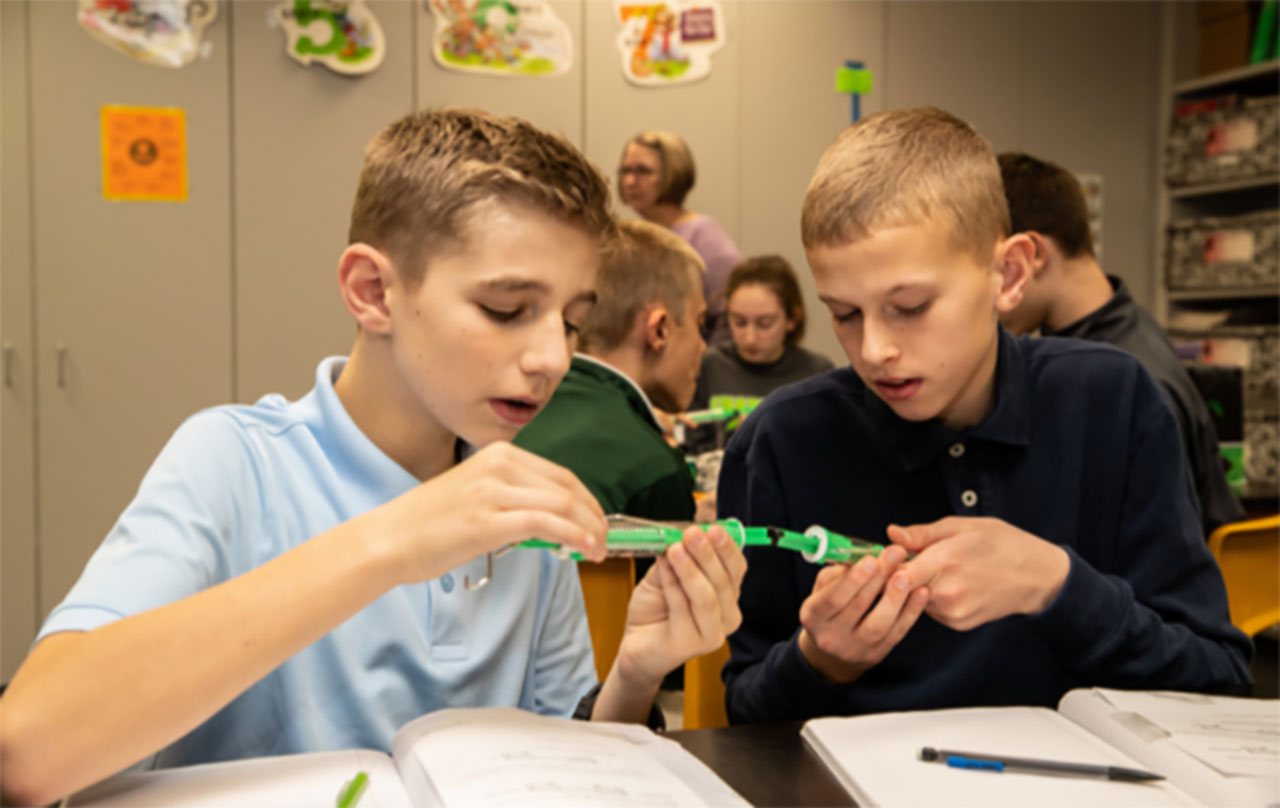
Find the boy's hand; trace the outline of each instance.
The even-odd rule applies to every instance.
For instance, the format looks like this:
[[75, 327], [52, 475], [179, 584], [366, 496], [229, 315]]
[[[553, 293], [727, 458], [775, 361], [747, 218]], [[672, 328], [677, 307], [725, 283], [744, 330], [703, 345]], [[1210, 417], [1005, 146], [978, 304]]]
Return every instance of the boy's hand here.
[[889, 547], [879, 558], [867, 557], [852, 565], [829, 565], [819, 572], [810, 595], [800, 607], [800, 620], [803, 627], [798, 639], [799, 648], [806, 660], [824, 678], [835, 683], [849, 683], [883, 659], [915, 623], [929, 599], [929, 591], [922, 587], [915, 588], [901, 572], [895, 573], [907, 555], [901, 548]]
[[741, 550], [720, 526], [714, 526], [705, 531], [694, 525], [686, 530], [681, 542], [670, 546], [655, 562], [633, 594], [628, 608], [627, 625], [617, 659], [617, 672], [635, 687], [657, 686], [667, 673], [691, 658], [718, 649], [741, 622], [738, 600], [740, 586], [746, 569], [746, 561]]
[[506, 442], [494, 442], [448, 470], [423, 483], [370, 514], [377, 514], [376, 532], [399, 568], [397, 574], [405, 582], [427, 581], [497, 548], [535, 537], [566, 546], [592, 560], [604, 558], [607, 525], [601, 506], [571, 471]]
[[893, 542], [918, 555], [898, 573], [909, 578], [911, 587], [927, 587], [931, 593], [926, 611], [936, 621], [957, 630], [968, 630], [1012, 614], [1029, 614], [1043, 610], [1057, 596], [1069, 573], [1070, 559], [1063, 549], [999, 519], [982, 517], [947, 517], [933, 523], [903, 527], [891, 524], [887, 534]]

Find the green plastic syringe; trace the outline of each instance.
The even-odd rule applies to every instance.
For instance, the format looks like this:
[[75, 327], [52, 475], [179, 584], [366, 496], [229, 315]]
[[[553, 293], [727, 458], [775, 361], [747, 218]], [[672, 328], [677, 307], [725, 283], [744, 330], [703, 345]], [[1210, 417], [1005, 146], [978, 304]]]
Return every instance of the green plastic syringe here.
[[[886, 548], [882, 545], [844, 536], [814, 525], [802, 533], [774, 527], [747, 527], [735, 518], [699, 524], [705, 530], [713, 525], [720, 525], [739, 546], [775, 546], [800, 552], [805, 559], [813, 563], [842, 563], [855, 561], [867, 555], [877, 556]], [[695, 523], [654, 521], [618, 514], [607, 515], [606, 557], [627, 557], [660, 555], [669, 546], [681, 541], [684, 531]], [[520, 547], [562, 550], [560, 545], [538, 539], [530, 539], [515, 546]], [[568, 557], [581, 561], [582, 555], [572, 551]]]

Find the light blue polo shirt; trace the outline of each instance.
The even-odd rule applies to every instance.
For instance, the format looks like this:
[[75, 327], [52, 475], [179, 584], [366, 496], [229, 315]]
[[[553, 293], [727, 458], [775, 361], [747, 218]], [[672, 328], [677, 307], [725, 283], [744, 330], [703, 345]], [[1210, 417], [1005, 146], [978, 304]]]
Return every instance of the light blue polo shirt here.
[[[358, 747], [391, 751], [393, 733], [408, 720], [439, 708], [502, 705], [566, 717], [597, 680], [576, 566], [539, 550], [516, 550], [494, 560], [494, 580], [479, 590], [467, 592], [462, 580], [484, 576], [485, 558], [476, 559], [434, 581], [395, 588], [280, 666], [192, 732], [158, 754], [153, 763], [159, 767], [277, 754]], [[197, 413], [179, 427], [143, 480], [139, 490], [67, 596], [46, 621], [38, 638], [66, 630], [85, 631], [177, 600], [251, 570], [316, 535], [408, 491], [419, 483], [365, 437], [347, 414], [332, 387], [346, 360], [335, 356], [318, 365], [315, 389], [295, 403], [273, 394], [251, 406], [224, 406]]]

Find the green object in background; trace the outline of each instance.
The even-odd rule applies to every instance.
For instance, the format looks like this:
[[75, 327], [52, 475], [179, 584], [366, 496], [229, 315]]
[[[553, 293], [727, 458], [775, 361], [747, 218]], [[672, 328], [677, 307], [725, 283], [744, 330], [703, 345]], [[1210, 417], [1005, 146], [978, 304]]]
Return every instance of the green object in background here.
[[1226, 478], [1229, 486], [1233, 492], [1239, 495], [1243, 492], [1247, 484], [1244, 463], [1244, 447], [1243, 442], [1224, 442], [1219, 444], [1219, 450], [1226, 466]]
[[836, 72], [835, 89], [837, 93], [859, 93], [863, 94], [870, 93], [872, 89], [872, 76], [870, 70], [845, 67], [839, 67]]
[[1272, 59], [1280, 57], [1280, 28], [1277, 24], [1277, 0], [1264, 0], [1257, 22], [1249, 60], [1249, 64], [1257, 64]]

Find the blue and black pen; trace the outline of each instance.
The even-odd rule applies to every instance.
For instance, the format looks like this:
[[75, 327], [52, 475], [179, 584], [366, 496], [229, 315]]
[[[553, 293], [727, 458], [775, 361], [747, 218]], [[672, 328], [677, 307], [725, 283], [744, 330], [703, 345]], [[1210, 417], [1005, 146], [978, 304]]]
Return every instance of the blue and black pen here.
[[1165, 779], [1162, 775], [1126, 767], [1022, 758], [974, 752], [957, 751], [924, 747], [919, 752], [920, 760], [943, 763], [951, 767], [1001, 772], [1011, 770], [1053, 775], [1090, 777], [1129, 782], [1145, 782]]

